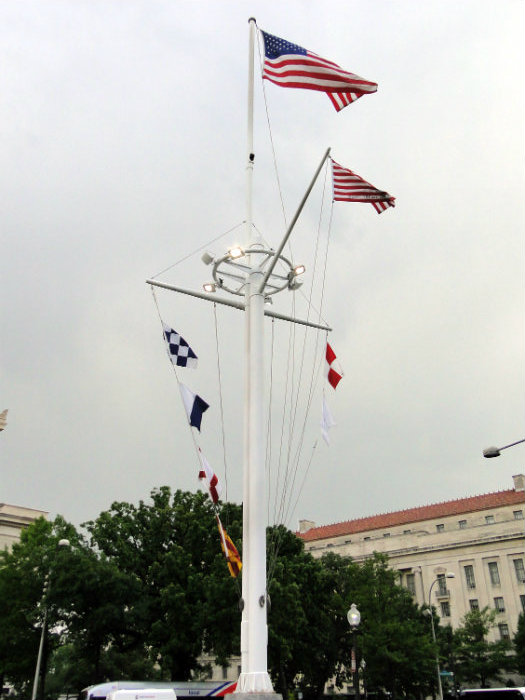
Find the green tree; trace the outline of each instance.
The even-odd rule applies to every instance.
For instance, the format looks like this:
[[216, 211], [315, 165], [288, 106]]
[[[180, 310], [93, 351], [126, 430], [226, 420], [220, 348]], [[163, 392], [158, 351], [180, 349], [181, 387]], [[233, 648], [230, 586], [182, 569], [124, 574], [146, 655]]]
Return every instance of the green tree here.
[[[91, 536], [91, 544], [100, 550], [137, 589], [130, 604], [130, 628], [148, 651], [152, 663], [158, 664], [162, 677], [173, 680], [186, 680], [200, 670], [199, 659], [203, 651], [216, 652], [219, 659], [224, 660], [234, 652], [238, 653], [238, 629], [240, 625], [238, 591], [229, 575], [221, 550], [214, 510], [207, 494], [176, 491], [172, 497], [169, 487], [162, 487], [151, 492], [151, 504], [113, 503], [110, 509], [85, 525]], [[238, 506], [223, 506], [223, 521], [234, 541], [240, 529], [242, 513]]]
[[[332, 590], [325, 585], [325, 572], [320, 562], [304, 551], [304, 543], [283, 526], [269, 528], [267, 533], [270, 607], [268, 617], [269, 636], [268, 655], [268, 665], [274, 686], [285, 698], [294, 687], [296, 677], [302, 675], [302, 692], [317, 694], [312, 687], [313, 675], [310, 670], [319, 666], [319, 652], [326, 647], [333, 631], [330, 613]], [[323, 687], [327, 675], [321, 671], [321, 683]]]
[[494, 627], [496, 612], [487, 607], [480, 610], [474, 610], [467, 613], [455, 633], [456, 679], [459, 683], [473, 684], [483, 688], [487, 686], [489, 680], [502, 681], [502, 672], [511, 668], [513, 660], [509, 653], [511, 649], [511, 644], [509, 640], [499, 640], [495, 642], [489, 642], [487, 638], [489, 631]]
[[516, 633], [513, 640], [513, 644], [515, 652], [516, 669], [520, 674], [525, 675], [525, 616], [523, 612], [519, 615]]
[[40, 681], [40, 694], [43, 696], [47, 659], [60, 641], [60, 633], [57, 627], [62, 617], [61, 606], [57, 605], [57, 591], [58, 583], [70, 553], [57, 545], [60, 539], [76, 540], [77, 534], [74, 528], [59, 517], [52, 523], [40, 518], [26, 530], [22, 531], [20, 542], [14, 544], [11, 551], [0, 551], [0, 675], [9, 680], [20, 693], [27, 693], [32, 683], [44, 621], [46, 619]]

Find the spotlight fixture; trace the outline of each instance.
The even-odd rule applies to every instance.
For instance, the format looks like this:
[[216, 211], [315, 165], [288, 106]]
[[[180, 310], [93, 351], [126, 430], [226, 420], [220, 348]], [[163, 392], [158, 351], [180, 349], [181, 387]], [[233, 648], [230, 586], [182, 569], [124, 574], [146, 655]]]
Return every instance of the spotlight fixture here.
[[231, 259], [236, 259], [245, 255], [244, 250], [239, 246], [233, 246], [233, 247], [229, 249], [228, 253]]
[[305, 266], [301, 264], [302, 265], [297, 265], [293, 270], [294, 275], [297, 276], [303, 274], [305, 271]]
[[203, 285], [204, 291], [208, 292], [209, 293], [213, 293], [216, 291], [216, 287], [215, 283], [208, 282]]
[[208, 252], [205, 252], [201, 257], [202, 262], [207, 265], [211, 264], [214, 260], [214, 258], [212, 254]]

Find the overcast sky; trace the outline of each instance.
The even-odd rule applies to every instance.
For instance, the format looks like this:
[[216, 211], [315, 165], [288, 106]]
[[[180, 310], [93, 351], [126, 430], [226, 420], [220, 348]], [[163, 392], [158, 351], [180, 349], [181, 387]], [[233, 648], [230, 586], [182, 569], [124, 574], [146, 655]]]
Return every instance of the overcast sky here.
[[[248, 17], [255, 16], [260, 28], [301, 45], [380, 85], [378, 91], [337, 113], [323, 93], [285, 89], [265, 82], [266, 106], [256, 59], [254, 222], [268, 244], [276, 248], [285, 230], [268, 129], [270, 123], [286, 215], [289, 221], [327, 146], [335, 160], [396, 197], [396, 207], [378, 216], [368, 204], [334, 204], [322, 315], [333, 328], [330, 339], [346, 375], [335, 392], [325, 393], [336, 421], [329, 448], [318, 437], [323, 376], [317, 378], [299, 466], [286, 524], [294, 529], [300, 517], [322, 524], [510, 488], [512, 475], [525, 470], [525, 445], [514, 446], [495, 461], [482, 458], [482, 448], [525, 438], [525, 340], [524, 0], [344, 0], [269, 2], [122, 0], [0, 1], [1, 277], [1, 368], [0, 409], [9, 408], [8, 425], [0, 436], [0, 501], [59, 513], [76, 524], [95, 517], [115, 500], [138, 502], [160, 485], [197, 491], [198, 464], [174, 374], [163, 345], [157, 305], [145, 280], [158, 274], [158, 280], [199, 290], [211, 273], [199, 259], [204, 248], [219, 256], [232, 244], [247, 242], [242, 227], [208, 244], [245, 220], [246, 102], [248, 63]], [[197, 442], [226, 486], [229, 500], [242, 501], [243, 314], [161, 290], [155, 296], [162, 318], [183, 335], [199, 354], [199, 369], [179, 373], [179, 378], [211, 404]], [[290, 325], [266, 322], [265, 358], [278, 423], [272, 430], [272, 456], [288, 449], [280, 439], [278, 392], [301, 373], [308, 389], [311, 370], [300, 366], [302, 347], [320, 358], [324, 336], [296, 334], [294, 352], [289, 351]], [[325, 257], [314, 258], [325, 174], [321, 175], [293, 237], [292, 257], [308, 266], [298, 308]], [[329, 203], [325, 199], [319, 249], [326, 250]], [[283, 291], [272, 308], [289, 314], [292, 295]], [[270, 490], [279, 480], [274, 466]]]

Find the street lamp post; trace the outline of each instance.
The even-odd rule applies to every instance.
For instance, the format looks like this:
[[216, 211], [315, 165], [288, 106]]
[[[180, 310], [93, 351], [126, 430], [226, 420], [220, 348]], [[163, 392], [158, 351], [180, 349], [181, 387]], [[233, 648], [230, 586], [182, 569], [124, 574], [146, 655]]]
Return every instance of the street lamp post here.
[[[439, 651], [437, 645], [434, 623], [431, 599], [431, 595], [432, 589], [437, 582], [441, 579], [437, 578], [432, 582], [429, 591], [428, 601], [430, 614], [432, 635], [433, 640], [436, 650], [436, 666], [438, 689], [439, 696], [440, 700], [443, 700], [443, 693], [439, 660]], [[445, 574], [445, 578], [455, 578], [455, 574], [452, 572], [448, 572]]]
[[501, 447], [490, 447], [483, 450], [483, 456], [487, 458], [492, 458], [500, 456], [501, 451], [508, 448], [524, 442], [525, 442], [525, 438]]
[[[31, 700], [36, 700], [37, 690], [44, 645], [47, 623], [47, 615], [48, 611], [46, 599], [50, 588], [50, 579], [49, 574], [46, 577], [46, 581], [44, 586], [42, 599], [43, 603], [44, 612], [42, 624], [41, 633], [34, 678]], [[66, 539], [61, 539], [58, 543], [58, 547], [70, 547], [70, 542]]]
[[361, 619], [361, 615], [354, 602], [352, 603], [350, 609], [347, 614], [347, 618], [352, 632], [352, 658], [351, 669], [353, 676], [354, 695], [356, 700], [360, 700], [359, 680], [357, 658], [357, 647], [356, 638], [357, 632]]

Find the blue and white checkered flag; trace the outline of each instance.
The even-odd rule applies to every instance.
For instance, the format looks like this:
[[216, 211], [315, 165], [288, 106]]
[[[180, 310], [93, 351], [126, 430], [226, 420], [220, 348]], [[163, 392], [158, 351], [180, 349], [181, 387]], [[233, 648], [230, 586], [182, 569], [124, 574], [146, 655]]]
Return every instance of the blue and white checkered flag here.
[[164, 334], [167, 344], [168, 354], [173, 364], [181, 367], [196, 368], [198, 363], [198, 358], [186, 341], [174, 330], [163, 323]]

